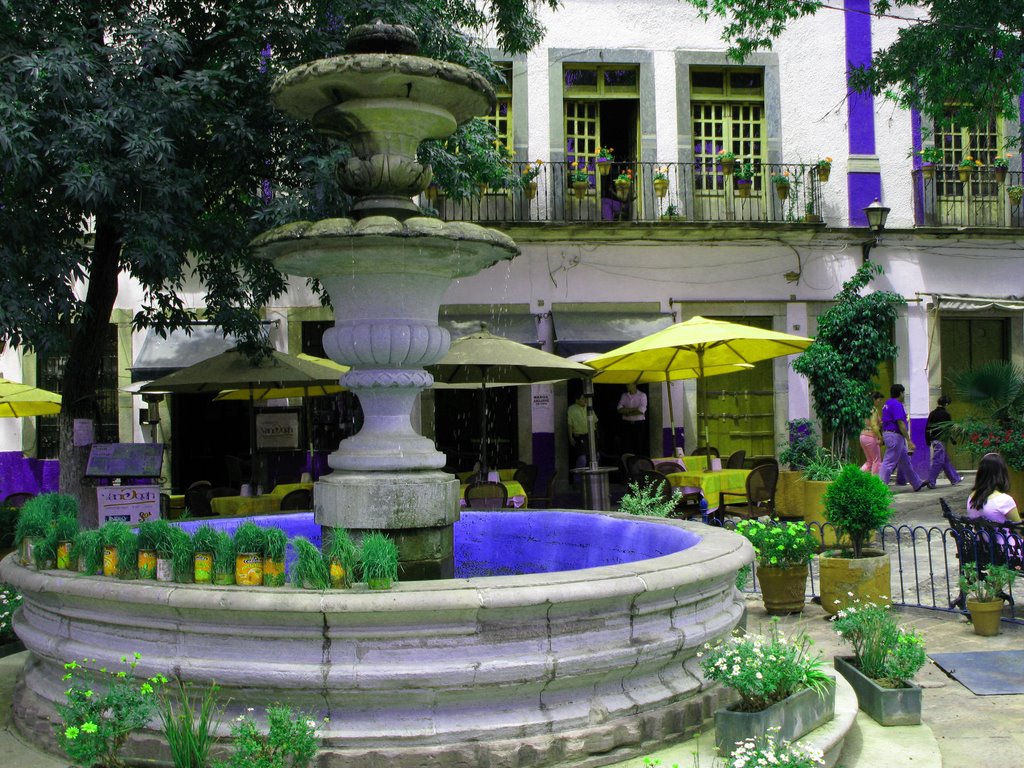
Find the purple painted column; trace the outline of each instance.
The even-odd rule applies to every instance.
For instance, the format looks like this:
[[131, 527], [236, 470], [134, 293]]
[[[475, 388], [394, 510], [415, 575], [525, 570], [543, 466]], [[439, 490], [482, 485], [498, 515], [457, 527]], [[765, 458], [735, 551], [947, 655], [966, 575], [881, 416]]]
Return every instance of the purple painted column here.
[[[845, 50], [848, 68], [870, 65], [872, 52], [871, 39], [871, 0], [845, 0]], [[873, 97], [871, 93], [850, 91], [848, 97], [849, 151], [850, 155], [872, 155], [876, 153], [874, 122]], [[879, 172], [850, 172], [847, 177], [850, 226], [867, 226], [867, 220], [862, 210], [876, 198], [881, 199], [881, 181]]]
[[920, 172], [922, 161], [919, 153], [922, 149], [922, 122], [920, 113], [916, 108], [911, 111], [912, 146], [914, 154], [912, 162], [912, 167], [917, 174], [914, 181], [915, 194], [914, 209], [915, 225], [925, 225], [925, 197], [926, 191], [923, 176]]
[[534, 432], [532, 436], [532, 462], [538, 469], [535, 484], [536, 489], [545, 489], [550, 478], [556, 473], [555, 438], [554, 434], [549, 432]]

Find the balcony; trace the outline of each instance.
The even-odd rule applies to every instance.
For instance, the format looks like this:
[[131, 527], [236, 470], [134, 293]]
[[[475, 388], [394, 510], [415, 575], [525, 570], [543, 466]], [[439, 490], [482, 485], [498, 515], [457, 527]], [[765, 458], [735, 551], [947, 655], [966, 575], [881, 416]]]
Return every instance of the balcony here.
[[[735, 174], [725, 174], [719, 163], [690, 164], [610, 162], [589, 170], [586, 183], [573, 188], [569, 180], [569, 163], [545, 163], [538, 168], [530, 163], [513, 163], [517, 177], [531, 168], [538, 171], [533, 183], [520, 188], [493, 189], [483, 185], [475, 196], [460, 200], [445, 197], [435, 189], [428, 190], [419, 202], [426, 209], [434, 209], [442, 220], [466, 220], [494, 226], [531, 222], [564, 224], [585, 222], [613, 224], [617, 222], [712, 223], [821, 224], [821, 181], [816, 164], [758, 164], [747, 196], [737, 187]], [[775, 176], [785, 176], [789, 182], [787, 190], [771, 182]], [[624, 174], [632, 180], [629, 185], [616, 185], [614, 180]], [[667, 183], [655, 178], [659, 172]]]
[[997, 168], [987, 167], [970, 170], [962, 181], [957, 165], [937, 165], [913, 170], [913, 180], [915, 226], [971, 228], [975, 227], [1008, 228], [1024, 226], [1020, 199], [1012, 201], [1006, 192], [1010, 187], [1022, 185], [1022, 174], [1018, 172], [999, 174]]

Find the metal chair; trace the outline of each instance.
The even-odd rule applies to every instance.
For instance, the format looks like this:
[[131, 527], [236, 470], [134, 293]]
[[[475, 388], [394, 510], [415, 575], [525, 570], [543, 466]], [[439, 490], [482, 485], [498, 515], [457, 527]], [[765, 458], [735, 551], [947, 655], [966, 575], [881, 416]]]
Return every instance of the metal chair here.
[[669, 474], [684, 471], [677, 463], [671, 462], [660, 462], [654, 465], [655, 470], [664, 474]]
[[[746, 487], [745, 494], [725, 491], [721, 492], [722, 503], [719, 515], [727, 515], [739, 517], [745, 519], [753, 519], [763, 516], [775, 516], [774, 499], [778, 476], [778, 468], [768, 464], [763, 464], [751, 470], [746, 480]], [[729, 502], [725, 499], [730, 496], [743, 497], [747, 497], [741, 501]]]
[[280, 511], [306, 511], [312, 509], [312, 492], [307, 489], [299, 489], [288, 492], [282, 499], [280, 506]]
[[742, 469], [744, 466], [744, 461], [746, 454], [745, 450], [741, 449], [733, 452], [728, 458], [726, 464], [726, 468], [731, 469]]
[[774, 456], [766, 455], [760, 455], [749, 458], [745, 458], [744, 463], [744, 468], [752, 469], [763, 464], [769, 464], [773, 465], [778, 469], [778, 461]]
[[546, 490], [544, 496], [536, 495], [528, 496], [528, 505], [532, 508], [549, 508], [553, 502], [554, 498], [554, 491], [557, 478], [557, 473], [553, 472], [549, 478], [546, 486]]
[[529, 464], [521, 464], [516, 470], [513, 475], [513, 480], [521, 485], [526, 493], [528, 498], [532, 497], [534, 492], [538, 469], [535, 465]]
[[704, 455], [717, 458], [720, 457], [719, 451], [716, 447], [710, 446], [704, 446], [696, 449], [689, 454], [693, 456]]
[[471, 509], [501, 509], [506, 506], [508, 499], [508, 492], [503, 484], [489, 481], [478, 481], [469, 484], [464, 493], [467, 507]]
[[650, 458], [642, 456], [634, 455], [628, 461], [626, 468], [630, 481], [637, 482], [641, 480], [642, 476], [645, 471], [652, 471], [656, 468]]
[[207, 494], [209, 483], [204, 486], [192, 487], [187, 490], [185, 496], [186, 506], [190, 517], [198, 518], [201, 517], [213, 517], [214, 515], [210, 502], [210, 498]]

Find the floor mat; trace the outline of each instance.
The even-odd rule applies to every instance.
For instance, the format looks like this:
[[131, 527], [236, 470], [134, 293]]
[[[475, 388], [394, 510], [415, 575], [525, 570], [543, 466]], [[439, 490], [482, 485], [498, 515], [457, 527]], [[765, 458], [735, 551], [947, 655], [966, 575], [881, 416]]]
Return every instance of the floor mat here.
[[1024, 694], [1024, 651], [990, 651], [983, 652], [941, 653], [929, 654], [930, 658], [949, 675], [958, 681], [976, 695]]

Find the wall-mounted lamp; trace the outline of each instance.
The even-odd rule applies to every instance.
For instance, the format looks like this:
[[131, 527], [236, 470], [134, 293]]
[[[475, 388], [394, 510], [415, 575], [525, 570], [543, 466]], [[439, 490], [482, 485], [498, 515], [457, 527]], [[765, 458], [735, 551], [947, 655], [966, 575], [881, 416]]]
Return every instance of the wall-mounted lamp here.
[[863, 209], [865, 215], [867, 219], [869, 229], [872, 234], [872, 238], [862, 244], [862, 264], [868, 261], [871, 248], [877, 244], [878, 237], [885, 228], [887, 217], [890, 211], [890, 208], [883, 206], [877, 198], [872, 203]]

